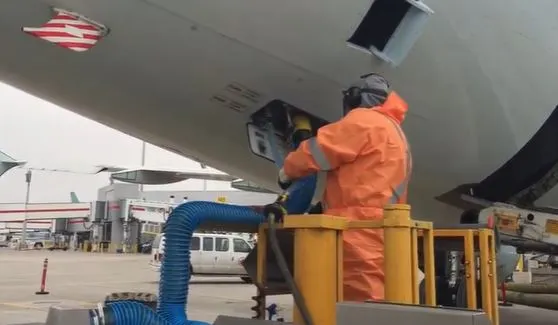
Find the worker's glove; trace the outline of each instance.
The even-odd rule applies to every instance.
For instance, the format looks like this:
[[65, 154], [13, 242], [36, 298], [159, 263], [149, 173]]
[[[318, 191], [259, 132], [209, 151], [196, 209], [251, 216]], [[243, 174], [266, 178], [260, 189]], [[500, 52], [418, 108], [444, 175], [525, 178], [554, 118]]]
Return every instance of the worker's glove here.
[[308, 214], [323, 214], [323, 206], [321, 202], [318, 202], [318, 203], [314, 205], [308, 210]]
[[279, 171], [278, 176], [278, 184], [282, 190], [285, 190], [291, 186], [292, 182], [287, 176], [284, 171], [282, 167]]

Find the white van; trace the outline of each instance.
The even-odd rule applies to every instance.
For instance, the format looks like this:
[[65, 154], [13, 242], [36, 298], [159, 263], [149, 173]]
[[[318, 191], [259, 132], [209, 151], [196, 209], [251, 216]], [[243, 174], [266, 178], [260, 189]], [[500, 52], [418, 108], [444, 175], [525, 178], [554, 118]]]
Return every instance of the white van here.
[[[212, 276], [238, 276], [245, 282], [249, 283], [250, 279], [247, 275], [245, 268], [241, 264], [253, 247], [250, 243], [240, 236], [236, 235], [204, 233], [194, 233], [191, 242], [191, 274], [195, 275]], [[159, 272], [161, 263], [164, 258], [165, 238], [164, 234], [160, 234], [155, 237], [152, 246], [152, 259], [149, 264]]]

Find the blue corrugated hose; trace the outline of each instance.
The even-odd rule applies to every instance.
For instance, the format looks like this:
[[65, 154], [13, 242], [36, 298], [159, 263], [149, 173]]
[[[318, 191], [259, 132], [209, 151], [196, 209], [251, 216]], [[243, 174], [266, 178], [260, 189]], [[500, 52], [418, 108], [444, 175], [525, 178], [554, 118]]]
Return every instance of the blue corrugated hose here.
[[[162, 263], [159, 293], [159, 303], [156, 313], [147, 307], [135, 302], [114, 302], [107, 305], [107, 310], [114, 314], [114, 323], [105, 325], [208, 325], [208, 323], [188, 320], [186, 310], [190, 272], [190, 244], [193, 233], [202, 222], [241, 223], [258, 225], [265, 221], [265, 216], [248, 207], [200, 201], [193, 201], [182, 204], [173, 210], [166, 223], [165, 228], [166, 245], [165, 250], [165, 258]], [[316, 183], [316, 175], [303, 178], [296, 182], [287, 190], [289, 194], [285, 207], [289, 214], [301, 214], [306, 212], [310, 206]], [[282, 159], [275, 154], [276, 165], [282, 166]]]
[[145, 325], [170, 325], [169, 323], [154, 312], [153, 310], [139, 302], [131, 301], [123, 301], [106, 304], [107, 310], [110, 310], [114, 324], [122, 324]]
[[[162, 263], [161, 272], [158, 309], [157, 314], [150, 309], [137, 303], [125, 302], [114, 302], [107, 306], [114, 314], [118, 313], [119, 317], [114, 317], [114, 325], [207, 325], [207, 323], [188, 320], [186, 312], [188, 289], [190, 274], [190, 244], [193, 233], [202, 222], [223, 222], [253, 224], [257, 225], [263, 222], [265, 218], [262, 214], [256, 212], [251, 208], [243, 206], [229, 205], [211, 202], [191, 201], [176, 207], [167, 220], [165, 228], [165, 258]], [[316, 184], [307, 179], [294, 183], [299, 185], [294, 188], [289, 197], [287, 204], [290, 213], [296, 214], [305, 212], [310, 204], [312, 196], [312, 189]], [[142, 316], [141, 323], [137, 322], [140, 312]]]
[[177, 207], [169, 217], [165, 229], [165, 258], [162, 263], [161, 272], [158, 313], [166, 319], [173, 325], [180, 325], [189, 323], [185, 312], [185, 307], [187, 303], [188, 285], [190, 274], [190, 243], [194, 230], [204, 221], [256, 224], [260, 224], [264, 220], [263, 215], [257, 213], [252, 209], [248, 207], [230, 205], [208, 202], [195, 201], [182, 204]]

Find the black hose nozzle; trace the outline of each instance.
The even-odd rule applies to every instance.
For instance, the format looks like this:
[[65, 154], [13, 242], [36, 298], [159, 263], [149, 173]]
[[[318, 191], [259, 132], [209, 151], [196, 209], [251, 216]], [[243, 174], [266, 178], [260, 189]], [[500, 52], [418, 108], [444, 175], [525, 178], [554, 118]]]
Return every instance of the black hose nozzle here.
[[269, 218], [270, 215], [273, 215], [276, 222], [281, 222], [285, 219], [284, 218], [288, 213], [286, 209], [282, 203], [278, 201], [275, 202], [264, 207], [263, 213], [266, 218]]

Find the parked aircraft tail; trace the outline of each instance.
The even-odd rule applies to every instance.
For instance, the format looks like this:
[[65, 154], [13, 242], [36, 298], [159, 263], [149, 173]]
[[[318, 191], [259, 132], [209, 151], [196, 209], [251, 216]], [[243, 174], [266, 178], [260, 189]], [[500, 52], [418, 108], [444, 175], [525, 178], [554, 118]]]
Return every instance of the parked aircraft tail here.
[[72, 191], [71, 193], [70, 191], [71, 203], [80, 203], [79, 199], [78, 198], [76, 193]]

